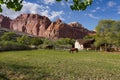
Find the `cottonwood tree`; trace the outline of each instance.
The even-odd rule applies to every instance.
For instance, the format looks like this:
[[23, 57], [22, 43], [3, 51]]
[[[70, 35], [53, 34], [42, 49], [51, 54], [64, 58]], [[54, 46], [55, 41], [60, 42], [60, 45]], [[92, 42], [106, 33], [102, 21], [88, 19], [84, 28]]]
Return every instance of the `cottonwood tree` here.
[[113, 41], [113, 44], [117, 46], [118, 48], [120, 45], [120, 21], [116, 21], [115, 23], [114, 21], [114, 26], [110, 29], [112, 29], [112, 37], [111, 37]]
[[[0, 12], [2, 12], [2, 7], [1, 6], [2, 4], [6, 5], [7, 8], [10, 9], [17, 11], [20, 11], [21, 10], [23, 6], [22, 2], [24, 1], [22, 0], [0, 0]], [[87, 6], [91, 5], [93, 0], [73, 0], [73, 4], [69, 7], [73, 10], [84, 10], [88, 7]], [[57, 2], [61, 2], [63, 0], [56, 0]], [[69, 0], [65, 0], [66, 2]]]
[[95, 45], [98, 46], [102, 45], [103, 43], [105, 45], [105, 49], [106, 51], [108, 47], [109, 48], [113, 46], [113, 45], [118, 46], [120, 46], [120, 21], [108, 20], [103, 20], [99, 21], [99, 23], [96, 28], [96, 33], [97, 31], [96, 35], [95, 39], [96, 39]]
[[[114, 21], [112, 20], [103, 20], [99, 21], [99, 23], [96, 28], [96, 33], [97, 31], [96, 36], [96, 43], [95, 41], [96, 46], [99, 46], [103, 44], [105, 45], [105, 50], [107, 50], [107, 45], [110, 40], [108, 39], [110, 39], [110, 35], [109, 34], [111, 33], [109, 33], [111, 30], [112, 25], [113, 26]], [[108, 42], [108, 40], [109, 40], [109, 41]]]

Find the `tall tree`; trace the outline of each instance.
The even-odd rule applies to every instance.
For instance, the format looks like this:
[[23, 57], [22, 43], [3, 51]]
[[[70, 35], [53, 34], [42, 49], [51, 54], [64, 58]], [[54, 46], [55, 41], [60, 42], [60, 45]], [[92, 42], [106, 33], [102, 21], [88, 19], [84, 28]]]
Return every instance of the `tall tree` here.
[[[23, 0], [0, 0], [0, 12], [2, 12], [2, 7], [1, 6], [2, 4], [6, 5], [7, 8], [10, 9], [17, 11], [20, 11], [22, 9], [23, 5], [22, 4]], [[87, 6], [91, 5], [93, 0], [73, 0], [73, 4], [69, 7], [73, 10], [84, 10], [88, 7]], [[63, 1], [61, 0], [55, 0], [58, 2]], [[66, 2], [69, 0], [65, 0]]]
[[100, 21], [99, 22], [99, 23], [96, 28], [96, 33], [97, 31], [96, 35], [95, 39], [96, 39], [95, 45], [98, 46], [103, 45], [101, 44], [105, 44], [105, 49], [106, 51], [108, 47], [109, 48], [113, 46], [119, 47], [120, 45], [120, 21], [108, 20], [102, 20]]
[[112, 29], [112, 36], [113, 34], [112, 39], [114, 40], [113, 43], [115, 45], [118, 47], [120, 46], [120, 21], [116, 21], [115, 23], [114, 21], [114, 26], [110, 29]]
[[[115, 22], [114, 20], [102, 20], [100, 21], [99, 22], [99, 23], [96, 28], [96, 33], [97, 31], [96, 36], [96, 43], [95, 41], [96, 46], [99, 46], [103, 44], [105, 45], [105, 49], [106, 51], [108, 46], [109, 47], [112, 43], [113, 45], [112, 41], [113, 42], [112, 36], [113, 38], [113, 34], [114, 30], [113, 32], [112, 28]], [[106, 44], [111, 44], [109, 46]]]

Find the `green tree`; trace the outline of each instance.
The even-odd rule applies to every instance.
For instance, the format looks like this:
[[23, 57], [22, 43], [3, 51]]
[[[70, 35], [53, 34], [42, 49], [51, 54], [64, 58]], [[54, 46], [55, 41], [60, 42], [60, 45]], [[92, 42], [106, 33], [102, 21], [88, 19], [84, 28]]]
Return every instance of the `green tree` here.
[[43, 44], [48, 45], [53, 45], [54, 43], [54, 41], [52, 40], [47, 39], [43, 39]]
[[17, 42], [21, 43], [22, 44], [30, 45], [31, 43], [31, 38], [25, 35], [22, 36], [17, 38]]
[[16, 34], [13, 32], [5, 32], [4, 35], [1, 36], [1, 40], [8, 41], [16, 41], [16, 37], [15, 39]]
[[82, 39], [95, 39], [95, 35], [87, 35], [89, 36], [86, 36]]
[[[92, 4], [93, 0], [73, 0], [73, 4], [69, 7], [73, 10], [85, 10], [88, 6]], [[55, 0], [59, 2], [63, 0]], [[64, 0], [67, 1], [69, 0]]]
[[113, 45], [118, 46], [120, 46], [120, 31], [119, 33], [120, 29], [120, 21], [108, 20], [101, 20], [96, 28], [96, 33], [97, 31], [96, 35], [95, 39], [96, 39], [95, 45], [98, 46], [99, 46], [103, 44], [105, 45], [105, 49], [106, 51], [108, 47], [109, 48], [113, 46]]
[[119, 47], [120, 45], [120, 21], [116, 21], [115, 20], [114, 25], [111, 29], [112, 29], [112, 34], [113, 44]]
[[56, 43], [59, 44], [65, 45], [68, 44], [73, 45], [75, 41], [74, 39], [66, 38], [61, 38], [57, 40]]
[[2, 12], [2, 7], [1, 6], [2, 4], [6, 5], [7, 8], [10, 9], [17, 11], [20, 11], [23, 5], [22, 4], [23, 0], [0, 0], [0, 12]]
[[[2, 7], [1, 6], [2, 4], [6, 5], [7, 8], [10, 9], [17, 11], [20, 11], [22, 9], [23, 5], [22, 4], [23, 0], [0, 0], [0, 12], [2, 12]], [[69, 7], [73, 10], [85, 10], [87, 7], [88, 6], [92, 4], [93, 0], [73, 0], [73, 4]], [[63, 1], [61, 0], [55, 0], [58, 2]], [[67, 1], [69, 0], [64, 0]]]
[[31, 38], [31, 44], [34, 45], [38, 45], [43, 44], [43, 39], [39, 38]]

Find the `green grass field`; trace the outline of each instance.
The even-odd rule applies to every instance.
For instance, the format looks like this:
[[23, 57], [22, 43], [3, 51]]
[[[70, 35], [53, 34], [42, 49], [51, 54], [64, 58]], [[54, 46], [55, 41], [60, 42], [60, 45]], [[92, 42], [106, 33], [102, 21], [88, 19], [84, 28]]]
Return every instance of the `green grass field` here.
[[118, 53], [110, 53], [92, 52], [85, 52], [85, 51], [72, 54], [71, 54], [67, 51], [49, 50], [33, 50], [29, 51], [16, 51], [4, 52], [0, 52], [0, 80], [120, 80], [120, 54]]

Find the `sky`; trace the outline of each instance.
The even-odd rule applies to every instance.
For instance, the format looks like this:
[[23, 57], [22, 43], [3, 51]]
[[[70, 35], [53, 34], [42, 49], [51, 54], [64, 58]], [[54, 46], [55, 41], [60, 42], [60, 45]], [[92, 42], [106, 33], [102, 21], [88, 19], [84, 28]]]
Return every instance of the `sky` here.
[[79, 22], [81, 24], [86, 28], [90, 30], [94, 30], [100, 20], [105, 20], [109, 19], [116, 20], [120, 20], [120, 0], [94, 0], [92, 5], [88, 7], [87, 8], [86, 10], [82, 11], [72, 11], [70, 8], [71, 3], [72, 5], [72, 0], [68, 0], [68, 2], [66, 2], [63, 0], [61, 1], [63, 2], [57, 2], [54, 0], [24, 0], [23, 3], [23, 9], [22, 7], [21, 11], [16, 11], [18, 12], [12, 11], [14, 10], [7, 9], [5, 5], [2, 5], [3, 11], [1, 14], [4, 14], [2, 15], [7, 16], [11, 18], [12, 19], [14, 19], [21, 14], [29, 13], [32, 14], [38, 14], [43, 16], [47, 16], [51, 21], [56, 21], [59, 17], [63, 22], [68, 23], [75, 22]]

